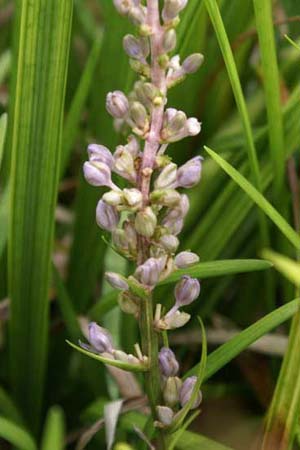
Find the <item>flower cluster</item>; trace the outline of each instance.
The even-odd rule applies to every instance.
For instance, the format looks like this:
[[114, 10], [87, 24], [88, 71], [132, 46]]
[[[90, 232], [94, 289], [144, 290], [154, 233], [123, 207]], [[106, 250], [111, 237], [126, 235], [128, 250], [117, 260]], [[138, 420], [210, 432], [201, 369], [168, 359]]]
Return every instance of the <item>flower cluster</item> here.
[[[123, 40], [123, 47], [130, 59], [130, 65], [139, 77], [128, 95], [118, 90], [107, 94], [106, 109], [113, 118], [116, 129], [128, 138], [112, 152], [102, 145], [92, 144], [88, 147], [89, 160], [83, 164], [86, 181], [93, 186], [107, 188], [96, 208], [96, 220], [99, 227], [111, 233], [113, 245], [116, 251], [136, 263], [136, 270], [129, 279], [112, 272], [106, 274], [107, 281], [115, 288], [120, 290], [119, 304], [123, 312], [132, 314], [140, 321], [143, 305], [136, 289], [132, 289], [132, 283], [146, 291], [151, 299], [154, 288], [174, 271], [188, 268], [199, 261], [198, 256], [190, 251], [177, 252], [179, 245], [179, 235], [184, 225], [184, 221], [189, 209], [189, 199], [181, 188], [191, 189], [201, 180], [202, 158], [198, 155], [179, 167], [166, 152], [170, 144], [199, 133], [202, 125], [196, 118], [188, 118], [184, 112], [167, 106], [167, 90], [182, 81], [188, 74], [196, 72], [203, 62], [202, 54], [193, 54], [181, 61], [179, 55], [172, 55], [176, 45], [176, 28], [179, 23], [179, 15], [189, 0], [165, 0], [160, 13], [158, 0], [113, 0], [117, 11], [131, 20], [136, 27], [137, 35], [127, 34]], [[178, 364], [171, 350], [163, 348], [159, 355], [160, 368], [163, 377], [165, 406], [158, 406], [158, 418], [160, 423], [171, 423], [174, 413], [171, 408], [179, 404], [184, 405], [190, 396], [196, 381], [195, 377], [189, 378], [182, 383], [177, 376]], [[197, 299], [200, 293], [200, 283], [186, 274], [176, 284], [174, 292], [175, 303], [168, 312], [163, 304], [156, 304], [152, 326], [156, 333], [181, 327], [189, 321], [190, 315], [180, 309]], [[137, 364], [145, 363], [145, 356], [126, 355], [113, 348], [111, 337], [107, 331], [92, 322], [89, 337], [92, 350]], [[118, 185], [119, 176], [125, 180], [125, 188]], [[199, 397], [194, 406], [199, 404]]]

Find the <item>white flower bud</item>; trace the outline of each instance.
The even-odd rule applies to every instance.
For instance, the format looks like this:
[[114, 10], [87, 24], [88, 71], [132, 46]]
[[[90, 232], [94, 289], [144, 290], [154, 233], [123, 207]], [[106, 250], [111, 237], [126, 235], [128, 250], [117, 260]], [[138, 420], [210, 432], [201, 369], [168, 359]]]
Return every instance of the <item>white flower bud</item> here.
[[123, 190], [124, 198], [127, 204], [131, 207], [136, 209], [141, 207], [142, 203], [142, 194], [139, 190], [135, 188], [130, 188], [132, 189], [125, 189]]
[[168, 377], [165, 384], [163, 391], [163, 397], [165, 402], [168, 406], [173, 407], [179, 402], [179, 393], [182, 385], [182, 381], [178, 377], [174, 376], [176, 377]]
[[149, 238], [153, 236], [157, 223], [157, 218], [153, 211], [151, 207], [147, 207], [143, 210], [138, 212], [135, 219], [135, 227], [137, 232], [141, 235]]
[[115, 359], [128, 364], [134, 364], [139, 365], [141, 364], [138, 358], [137, 358], [131, 354], [128, 354], [123, 351], [119, 350], [115, 350], [113, 353]]
[[167, 426], [171, 425], [174, 415], [174, 413], [171, 408], [170, 408], [166, 406], [157, 406], [157, 416], [160, 422], [165, 426]]
[[201, 123], [195, 118], [189, 118], [186, 123], [186, 128], [188, 137], [189, 136], [194, 136], [200, 133], [201, 129]]
[[123, 193], [119, 191], [112, 190], [107, 192], [102, 196], [102, 200], [106, 202], [108, 204], [113, 206], [117, 206], [123, 203]]
[[175, 258], [175, 265], [180, 269], [187, 268], [199, 262], [199, 257], [197, 254], [187, 251], [182, 251], [184, 252], [180, 252]]
[[177, 177], [177, 165], [174, 163], [169, 163], [160, 173], [154, 184], [155, 185], [155, 189], [162, 189], [173, 188], [171, 187], [175, 184]]
[[144, 134], [149, 128], [149, 121], [147, 112], [144, 106], [139, 102], [133, 102], [130, 107], [130, 118], [132, 121], [135, 127], [134, 132], [138, 132], [140, 134]]
[[129, 109], [129, 105], [127, 97], [125, 95], [122, 91], [115, 91], [107, 94], [106, 101], [106, 108], [109, 113], [114, 117], [118, 119], [121, 119], [127, 116]]
[[129, 11], [133, 4], [133, 1], [131, 0], [113, 0], [114, 5], [118, 12], [122, 15], [126, 15], [130, 12]]
[[165, 53], [168, 53], [174, 50], [176, 46], [176, 42], [177, 40], [176, 35], [176, 31], [173, 29], [169, 29], [165, 34], [163, 40], [163, 49]]
[[189, 0], [165, 0], [163, 9], [162, 11], [162, 15], [164, 22], [169, 22], [175, 19], [180, 12], [184, 9], [188, 1]]
[[118, 146], [114, 154], [114, 171], [126, 179], [127, 179], [132, 182], [136, 182], [136, 176], [137, 176], [134, 164], [134, 160], [132, 154], [127, 150], [125, 146]]
[[168, 317], [166, 316], [159, 321], [158, 326], [161, 329], [165, 330], [169, 330], [178, 328], [182, 327], [189, 321], [191, 316], [185, 312], [181, 312], [177, 310], [176, 312], [169, 316]]
[[128, 283], [127, 283], [125, 278], [117, 273], [111, 272], [106, 272], [105, 274], [105, 278], [109, 283], [110, 285], [116, 289], [124, 290], [128, 290], [129, 288]]
[[150, 199], [152, 203], [157, 204], [164, 206], [170, 207], [174, 207], [178, 206], [181, 200], [181, 195], [174, 189], [161, 189], [153, 191], [150, 195]]
[[128, 138], [128, 144], [125, 146], [126, 150], [130, 152], [133, 158], [136, 158], [138, 155], [140, 151], [140, 145], [139, 141], [137, 137], [133, 135], [130, 135]]
[[186, 74], [187, 73], [194, 73], [199, 69], [202, 64], [204, 60], [204, 59], [203, 55], [199, 53], [196, 53], [189, 56], [183, 61], [182, 66], [182, 67]]
[[134, 298], [132, 296], [129, 292], [125, 291], [124, 291], [119, 294], [118, 301], [120, 308], [124, 313], [129, 314], [136, 316], [139, 312], [140, 309], [137, 300]]
[[146, 17], [146, 8], [142, 6], [135, 6], [131, 7], [128, 13], [128, 16], [134, 25], [142, 25], [145, 23]]
[[159, 242], [168, 252], [173, 253], [176, 251], [179, 245], [179, 241], [177, 237], [169, 234], [167, 235], [165, 235], [160, 238]]

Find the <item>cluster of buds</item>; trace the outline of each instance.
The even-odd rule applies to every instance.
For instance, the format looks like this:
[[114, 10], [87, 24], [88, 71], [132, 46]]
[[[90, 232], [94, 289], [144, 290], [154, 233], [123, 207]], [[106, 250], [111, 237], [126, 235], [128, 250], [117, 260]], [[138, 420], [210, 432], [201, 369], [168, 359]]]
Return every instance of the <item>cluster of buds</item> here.
[[[180, 408], [183, 408], [191, 398], [198, 378], [194, 376], [188, 377], [183, 381], [178, 376], [179, 368], [179, 364], [172, 350], [164, 346], [159, 353], [159, 366], [162, 380], [164, 405], [157, 406], [157, 412], [158, 420], [155, 424], [161, 428], [170, 427], [173, 421], [180, 412]], [[201, 390], [196, 393], [195, 399], [190, 409], [196, 409], [201, 404], [202, 398]]]
[[[195, 187], [201, 178], [202, 158], [198, 155], [179, 167], [166, 152], [169, 145], [190, 136], [196, 136], [201, 130], [201, 125], [197, 118], [188, 118], [184, 112], [167, 106], [167, 90], [182, 81], [189, 74], [196, 72], [203, 62], [202, 54], [193, 54], [181, 61], [179, 55], [173, 55], [176, 44], [176, 28], [179, 23], [179, 13], [187, 6], [188, 0], [164, 0], [160, 10], [158, 0], [113, 0], [117, 11], [130, 19], [136, 28], [136, 35], [126, 35], [123, 40], [123, 47], [130, 59], [130, 65], [139, 77], [128, 95], [118, 90], [107, 94], [106, 109], [113, 118], [116, 129], [127, 137], [125, 143], [116, 147], [113, 152], [101, 145], [91, 144], [88, 148], [89, 160], [83, 164], [86, 181], [93, 186], [107, 188], [96, 208], [96, 221], [100, 228], [111, 233], [112, 245], [116, 251], [137, 264], [134, 272], [128, 279], [117, 273], [106, 273], [106, 279], [115, 288], [121, 291], [119, 295], [119, 305], [123, 312], [133, 314], [139, 321], [142, 314], [142, 302], [137, 289], [132, 289], [132, 285], [137, 286], [150, 295], [157, 285], [175, 271], [187, 269], [199, 261], [199, 256], [189, 251], [177, 252], [180, 243], [178, 236], [183, 228], [185, 218], [189, 210], [189, 197], [181, 190]], [[177, 375], [179, 366], [172, 351], [164, 347], [158, 355], [162, 379], [164, 404], [157, 407], [158, 425], [164, 427], [171, 424], [177, 411], [188, 402], [197, 379], [191, 376], [182, 382]], [[180, 309], [196, 300], [200, 293], [200, 285], [197, 279], [184, 274], [176, 285], [174, 291], [175, 303], [168, 312], [163, 304], [156, 305], [152, 327], [158, 333], [181, 327], [189, 321], [190, 315]], [[147, 359], [136, 346], [136, 357], [114, 349], [110, 333], [91, 322], [89, 333], [90, 350], [132, 364], [145, 364]], [[199, 392], [194, 408], [200, 404], [202, 396]], [[118, 183], [119, 176], [123, 178], [122, 187]]]

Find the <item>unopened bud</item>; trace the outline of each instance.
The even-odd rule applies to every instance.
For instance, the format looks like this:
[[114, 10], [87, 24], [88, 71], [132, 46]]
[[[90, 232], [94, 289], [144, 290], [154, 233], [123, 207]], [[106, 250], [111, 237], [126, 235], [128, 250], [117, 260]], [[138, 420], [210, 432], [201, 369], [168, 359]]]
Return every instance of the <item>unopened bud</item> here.
[[160, 238], [159, 242], [163, 247], [165, 249], [169, 252], [171, 253], [175, 253], [179, 245], [179, 241], [177, 237], [173, 235], [167, 234], [169, 235], [164, 235]]
[[89, 157], [90, 162], [94, 162], [95, 161], [100, 162], [105, 164], [110, 168], [112, 168], [114, 162], [113, 157], [110, 151], [105, 146], [101, 145], [94, 144], [90, 144], [87, 149]]
[[111, 272], [106, 272], [105, 274], [105, 278], [109, 283], [110, 285], [116, 289], [124, 290], [128, 290], [130, 288], [129, 287], [126, 281], [125, 277], [122, 276], [117, 273]]
[[174, 163], [169, 163], [168, 165], [163, 168], [158, 177], [155, 181], [155, 189], [163, 189], [172, 188], [172, 187], [175, 183], [177, 179], [177, 165]]
[[[191, 396], [192, 396], [195, 385], [197, 382], [197, 377], [195, 376], [191, 376], [186, 379], [183, 383], [181, 387], [179, 397], [181, 406], [184, 407], [186, 403], [190, 400]], [[198, 407], [201, 403], [202, 399], [202, 395], [201, 391], [199, 391], [196, 398], [194, 403], [190, 409], [194, 409]]]
[[129, 19], [131, 20], [134, 25], [141, 25], [145, 23], [146, 17], [146, 12], [144, 7], [140, 6], [134, 6], [130, 8], [128, 15]]
[[183, 327], [190, 319], [192, 317], [188, 314], [177, 310], [173, 314], [165, 316], [165, 317], [160, 320], [157, 324], [159, 329], [166, 330], [170, 330], [179, 328]]
[[105, 329], [101, 327], [94, 322], [89, 323], [89, 335], [88, 339], [93, 348], [99, 352], [100, 353], [112, 353], [113, 349], [112, 338], [109, 332]]
[[132, 364], [140, 365], [141, 363], [138, 358], [137, 359], [134, 355], [125, 353], [124, 351], [119, 350], [115, 350], [113, 354], [114, 354], [115, 359], [125, 363]]
[[123, 177], [131, 181], [135, 181], [136, 179], [136, 172], [134, 164], [134, 160], [132, 155], [128, 150], [127, 151], [126, 146], [119, 145], [121, 146], [118, 146], [114, 154], [114, 168], [115, 172], [116, 172]]
[[143, 133], [146, 132], [149, 126], [149, 122], [147, 112], [144, 106], [139, 102], [133, 102], [130, 107], [130, 117], [137, 129], [138, 130]]
[[109, 113], [114, 117], [120, 119], [125, 117], [128, 113], [129, 109], [129, 105], [127, 97], [125, 95], [122, 91], [109, 92], [106, 98], [106, 108]]
[[102, 196], [103, 201], [104, 201], [108, 204], [113, 206], [117, 206], [121, 204], [123, 201], [123, 193], [119, 191], [112, 190], [107, 192]]
[[182, 111], [177, 111], [177, 109], [175, 113], [173, 108], [170, 108], [165, 112], [164, 127], [161, 134], [162, 139], [172, 142], [175, 138], [176, 141], [178, 135], [179, 137], [185, 128], [187, 121], [186, 114]]
[[141, 207], [142, 203], [142, 192], [135, 188], [130, 188], [132, 189], [124, 189], [123, 192], [124, 195], [124, 199], [128, 205], [129, 206], [136, 209]]
[[85, 162], [83, 168], [84, 176], [87, 181], [90, 185], [99, 187], [104, 186], [112, 187], [111, 172], [110, 167], [105, 164], [100, 162], [95, 161], [93, 162]]
[[161, 257], [159, 258], [150, 258], [144, 263], [138, 267], [135, 273], [135, 277], [143, 284], [147, 286], [154, 286], [159, 282], [160, 275], [164, 268], [166, 263], [166, 257]]
[[170, 29], [165, 33], [163, 41], [163, 49], [165, 53], [168, 53], [174, 50], [176, 46], [176, 40], [177, 42], [176, 36], [176, 32], [174, 29]]
[[186, 123], [186, 129], [188, 136], [195, 136], [199, 134], [201, 130], [201, 123], [195, 118], [189, 118]]
[[186, 188], [190, 188], [194, 186], [199, 182], [201, 178], [202, 166], [202, 158], [199, 156], [193, 158], [178, 169], [177, 174], [177, 180], [178, 186]]
[[202, 64], [204, 60], [204, 59], [203, 55], [199, 53], [196, 53], [189, 56], [183, 61], [182, 66], [182, 67], [186, 74], [187, 73], [194, 73], [199, 69]]
[[182, 385], [182, 381], [178, 377], [174, 376], [175, 377], [168, 377], [165, 384], [163, 391], [163, 397], [166, 404], [171, 407], [176, 405], [179, 401], [179, 395], [180, 389]]
[[136, 136], [132, 135], [131, 134], [128, 138], [128, 144], [125, 146], [127, 150], [131, 153], [132, 157], [135, 158], [137, 157], [140, 151], [140, 145], [139, 141]]
[[179, 193], [174, 189], [161, 189], [153, 191], [150, 195], [150, 199], [152, 203], [158, 204], [163, 206], [172, 207], [178, 206], [181, 200], [181, 197]]
[[125, 291], [121, 292], [118, 298], [118, 302], [121, 310], [125, 313], [127, 314], [131, 314], [135, 316], [139, 313], [139, 309], [140, 309], [137, 301], [128, 291]]
[[157, 223], [157, 218], [153, 211], [151, 207], [147, 207], [143, 210], [138, 212], [135, 219], [135, 227], [137, 232], [141, 235], [149, 238], [153, 236]]
[[101, 199], [98, 203], [96, 210], [96, 220], [98, 225], [102, 228], [108, 231], [113, 231], [117, 226], [119, 222], [120, 218], [119, 214], [115, 208], [115, 207], [109, 205], [102, 200]]
[[178, 308], [182, 306], [188, 305], [198, 298], [200, 293], [200, 284], [198, 280], [194, 278], [187, 276], [183, 276], [180, 281], [176, 284], [175, 291], [176, 305]]
[[157, 416], [159, 420], [162, 425], [167, 426], [171, 425], [174, 415], [174, 413], [171, 408], [170, 408], [166, 406], [157, 406]]
[[128, 34], [123, 39], [123, 46], [125, 51], [131, 59], [132, 58], [138, 60], [142, 60], [142, 61], [148, 56], [149, 52], [149, 43], [148, 38], [145, 37], [137, 38], [135, 36]]
[[186, 268], [191, 266], [199, 262], [199, 256], [196, 254], [192, 252], [186, 251], [182, 251], [184, 252], [180, 252], [175, 258], [175, 265], [180, 269]]
[[114, 5], [118, 12], [122, 15], [126, 15], [128, 14], [130, 9], [132, 6], [132, 0], [113, 0]]
[[164, 22], [169, 22], [176, 18], [177, 15], [184, 9], [186, 5], [188, 0], [165, 0], [164, 5], [164, 7], [162, 11], [162, 15]]
[[166, 347], [163, 347], [160, 351], [158, 357], [160, 370], [162, 375], [166, 377], [172, 377], [176, 376], [179, 370], [179, 364], [177, 360], [176, 359], [174, 352], [170, 349]]

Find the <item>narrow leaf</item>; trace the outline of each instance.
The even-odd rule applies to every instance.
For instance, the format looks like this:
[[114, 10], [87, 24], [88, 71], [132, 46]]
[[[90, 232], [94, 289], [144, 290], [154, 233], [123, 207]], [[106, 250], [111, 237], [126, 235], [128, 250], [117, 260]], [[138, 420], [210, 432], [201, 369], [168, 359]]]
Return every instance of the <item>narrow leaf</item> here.
[[72, 347], [76, 350], [91, 358], [101, 362], [105, 364], [119, 368], [127, 371], [134, 372], [143, 372], [148, 370], [146, 366], [140, 365], [136, 365], [127, 363], [113, 359], [108, 358], [95, 353], [90, 352], [74, 344], [67, 340], [66, 342]]
[[298, 287], [300, 287], [300, 264], [285, 256], [268, 249], [264, 249], [261, 254], [268, 260], [274, 264], [275, 269], [279, 271], [285, 277]]
[[208, 153], [218, 164], [248, 195], [265, 213], [273, 222], [288, 240], [293, 244], [296, 249], [300, 250], [300, 237], [294, 230], [270, 203], [251, 183], [232, 166], [216, 153], [212, 150], [206, 147], [204, 148]]
[[0, 417], [0, 437], [4, 439], [12, 445], [18, 448], [18, 450], [37, 450], [37, 447], [33, 439], [29, 433], [18, 425], [7, 419], [3, 417]]
[[42, 445], [41, 450], [62, 450], [65, 448], [64, 443], [65, 436], [64, 435], [65, 424], [64, 423], [64, 415], [62, 409], [58, 407], [52, 407], [48, 413], [46, 420], [46, 422], [42, 440]]
[[195, 433], [189, 431], [185, 431], [178, 441], [176, 445], [176, 449], [181, 450], [193, 450], [197, 449], [206, 450], [233, 450], [233, 449], [220, 443], [216, 441]]
[[0, 118], [0, 166], [1, 168], [1, 164], [4, 150], [4, 145], [6, 133], [7, 125], [7, 114], [2, 114]]
[[[244, 330], [236, 336], [221, 346], [209, 355], [207, 359], [206, 371], [205, 376], [205, 381], [211, 377], [228, 363], [251, 345], [255, 341], [293, 316], [298, 311], [300, 304], [300, 299], [296, 299], [277, 309], [256, 322]], [[198, 366], [195, 366], [187, 375], [188, 376], [197, 374]]]
[[188, 275], [193, 277], [202, 279], [221, 276], [232, 274], [236, 274], [248, 272], [264, 270], [268, 269], [273, 266], [268, 261], [260, 260], [248, 260], [226, 260], [212, 261], [200, 263], [186, 269], [182, 269], [174, 271], [171, 275], [160, 283], [160, 285], [168, 284], [175, 282], [180, 279], [184, 275]]
[[36, 429], [40, 418], [40, 411], [43, 389], [47, 350], [50, 267], [50, 256], [52, 247], [55, 205], [58, 186], [59, 162], [61, 150], [61, 137], [72, 18], [72, 0], [37, 0], [33, 2], [26, 2], [19, 0], [16, 4], [16, 37], [17, 47], [14, 56], [11, 98], [11, 114], [9, 118], [11, 154], [12, 152], [10, 227], [9, 231], [8, 258], [9, 294], [11, 301], [10, 341], [11, 381], [16, 397], [32, 428]]
[[107, 450], [111, 450], [115, 440], [115, 436], [117, 424], [122, 407], [123, 403], [123, 400], [115, 400], [117, 401], [110, 402], [105, 405], [104, 410], [104, 416], [106, 435]]

